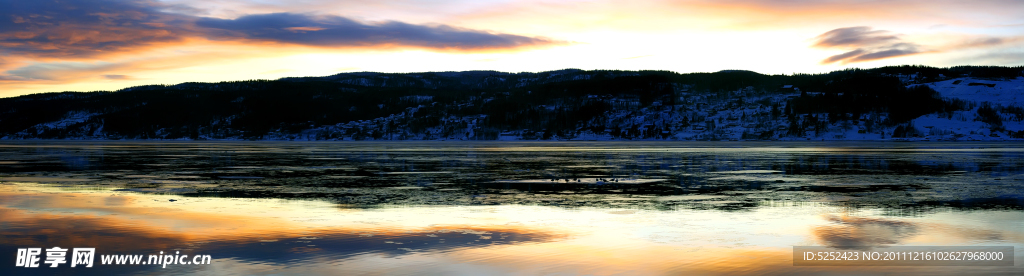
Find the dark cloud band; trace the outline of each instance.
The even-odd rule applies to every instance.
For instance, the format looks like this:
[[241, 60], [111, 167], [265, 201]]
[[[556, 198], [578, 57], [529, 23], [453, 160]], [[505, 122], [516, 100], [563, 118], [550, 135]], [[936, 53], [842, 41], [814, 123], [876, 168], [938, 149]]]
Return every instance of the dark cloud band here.
[[861, 47], [887, 43], [900, 40], [896, 35], [892, 35], [883, 30], [872, 30], [870, 27], [860, 26], [858, 27], [851, 27], [834, 29], [818, 36], [819, 41], [814, 45], [818, 47], [841, 47], [850, 46]]
[[862, 49], [858, 49], [851, 51], [841, 54], [832, 56], [824, 60], [823, 63], [832, 63], [852, 58], [859, 56], [864, 54], [866, 52]]
[[915, 50], [893, 49], [887, 49], [889, 50], [884, 50], [872, 52], [867, 54], [859, 55], [848, 60], [851, 62], [858, 62], [875, 60], [895, 57], [908, 55], [915, 54], [920, 52]]
[[15, 0], [0, 0], [0, 6], [4, 7], [0, 12], [0, 53], [30, 57], [73, 58], [115, 52], [150, 44], [177, 41], [191, 33], [186, 27], [192, 19], [188, 16], [178, 15], [162, 12], [160, 4], [146, 1], [85, 0], [70, 1], [48, 0], [25, 1]]
[[235, 19], [222, 19], [204, 18], [197, 21], [195, 25], [205, 29], [215, 37], [234, 37], [318, 46], [404, 45], [440, 49], [455, 49], [464, 50], [506, 48], [512, 48], [524, 46], [550, 44], [549, 40], [506, 34], [497, 34], [480, 31], [456, 28], [444, 25], [436, 26], [425, 26], [393, 21], [376, 24], [364, 24], [347, 18], [336, 16], [316, 16], [286, 13], [269, 14], [245, 16]]
[[[169, 5], [153, 0], [0, 0], [0, 52], [0, 56], [16, 56], [35, 60], [48, 59], [62, 59], [56, 63], [34, 63], [0, 73], [0, 81], [45, 80], [56, 80], [69, 78], [57, 72], [71, 72], [110, 67], [109, 64], [87, 64], [68, 61], [95, 59], [102, 56], [146, 49], [163, 44], [178, 43], [188, 38], [199, 38], [223, 41], [254, 40], [325, 47], [415, 47], [442, 50], [467, 51], [513, 49], [524, 47], [551, 45], [558, 42], [545, 39], [459, 28], [445, 25], [430, 26], [391, 21], [380, 23], [364, 23], [343, 17], [285, 13], [251, 15], [233, 19], [222, 19], [194, 16], [182, 12], [197, 12], [189, 7]], [[113, 80], [123, 80], [131, 77], [116, 74], [101, 76]]]
[[445, 26], [426, 26], [393, 21], [376, 24], [361, 23], [344, 17], [281, 13], [244, 16], [236, 19], [222, 19], [201, 17], [171, 12], [182, 8], [145, 0], [78, 0], [72, 1], [50, 0], [0, 0], [0, 7], [5, 7], [0, 13], [0, 50], [2, 54], [50, 58], [82, 58], [134, 49], [145, 46], [178, 41], [192, 36], [215, 40], [242, 40], [249, 39], [316, 46], [341, 47], [387, 45], [462, 50], [502, 49], [551, 44], [551, 40], [508, 34], [496, 33]]

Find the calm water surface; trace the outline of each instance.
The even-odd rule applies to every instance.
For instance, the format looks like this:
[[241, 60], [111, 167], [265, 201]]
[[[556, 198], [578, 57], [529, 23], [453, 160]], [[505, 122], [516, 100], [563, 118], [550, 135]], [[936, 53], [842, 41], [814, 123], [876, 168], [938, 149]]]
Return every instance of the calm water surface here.
[[[682, 143], [672, 142], [514, 143], [414, 142], [370, 143], [222, 142], [75, 142], [33, 141], [0, 143], [0, 274], [95, 274], [99, 275], [180, 274], [252, 275], [259, 274], [351, 275], [355, 274], [476, 275], [535, 274], [713, 275], [762, 274], [967, 274], [1024, 275], [1024, 143]], [[1015, 266], [987, 267], [793, 266], [792, 246], [874, 247], [919, 246], [1015, 246]], [[14, 268], [17, 248], [96, 247], [95, 267]], [[99, 265], [101, 254], [156, 254], [160, 251], [212, 256], [211, 265]]]

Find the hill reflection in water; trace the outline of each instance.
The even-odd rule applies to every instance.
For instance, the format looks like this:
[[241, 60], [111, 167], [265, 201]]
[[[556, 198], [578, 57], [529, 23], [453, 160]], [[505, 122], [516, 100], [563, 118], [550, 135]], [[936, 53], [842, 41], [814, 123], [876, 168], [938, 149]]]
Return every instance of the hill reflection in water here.
[[1020, 265], [1013, 267], [793, 267], [791, 246], [819, 245], [833, 247], [913, 245], [1016, 245], [1019, 265], [1024, 247], [1022, 148], [1012, 144], [926, 144], [848, 143], [842, 144], [602, 143], [580, 144], [552, 143], [273, 143], [13, 142], [0, 145], [0, 237], [0, 253], [28, 247], [97, 247], [97, 254], [157, 254], [160, 250], [213, 256], [213, 264], [205, 266], [102, 266], [91, 268], [4, 268], [24, 275], [46, 269], [80, 274], [197, 273], [236, 274], [341, 274], [362, 273], [411, 274], [788, 274], [858, 271], [870, 273], [1021, 273]]

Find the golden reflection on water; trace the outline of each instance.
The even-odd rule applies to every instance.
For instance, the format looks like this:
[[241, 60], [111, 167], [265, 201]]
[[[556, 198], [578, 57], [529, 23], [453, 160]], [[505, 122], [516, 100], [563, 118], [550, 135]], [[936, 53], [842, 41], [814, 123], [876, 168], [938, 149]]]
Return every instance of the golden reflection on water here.
[[[505, 205], [497, 206], [414, 206], [368, 209], [349, 209], [326, 201], [267, 199], [203, 198], [119, 192], [108, 189], [71, 189], [28, 183], [0, 184], [0, 248], [43, 247], [97, 247], [97, 254], [153, 254], [157, 251], [181, 250], [191, 254], [211, 254], [215, 262], [211, 266], [149, 270], [145, 267], [113, 267], [106, 271], [129, 274], [141, 271], [146, 273], [281, 274], [594, 274], [664, 275], [683, 274], [808, 274], [848, 272], [922, 274], [959, 272], [1009, 274], [1022, 273], [1021, 250], [1024, 246], [1024, 229], [1018, 211], [946, 212], [915, 217], [887, 217], [870, 210], [853, 210], [818, 204], [781, 204], [749, 211], [604, 209]], [[791, 246], [833, 246], [946, 245], [1017, 245], [1017, 267], [793, 267]]]

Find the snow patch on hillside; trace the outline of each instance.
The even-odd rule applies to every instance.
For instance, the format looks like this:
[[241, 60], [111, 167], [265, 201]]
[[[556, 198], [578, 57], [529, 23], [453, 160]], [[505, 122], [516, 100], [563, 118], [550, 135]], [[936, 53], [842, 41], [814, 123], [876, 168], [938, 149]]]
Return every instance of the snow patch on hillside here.
[[1018, 77], [1014, 79], [1006, 80], [992, 80], [972, 78], [958, 78], [942, 81], [924, 84], [939, 92], [943, 97], [950, 98], [955, 98], [978, 102], [990, 102], [994, 104], [1007, 105], [1020, 105], [1024, 104], [1024, 77]]

